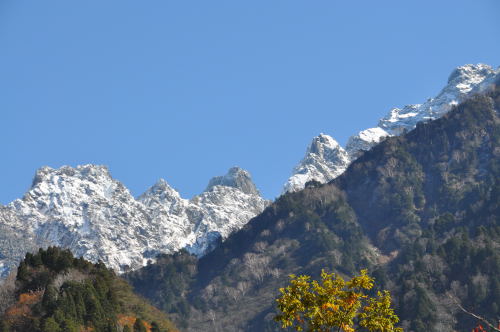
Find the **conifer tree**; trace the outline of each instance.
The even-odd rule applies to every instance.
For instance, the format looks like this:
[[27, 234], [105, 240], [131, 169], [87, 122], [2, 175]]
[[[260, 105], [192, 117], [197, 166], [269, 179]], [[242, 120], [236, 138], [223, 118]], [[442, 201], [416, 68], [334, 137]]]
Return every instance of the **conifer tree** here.
[[151, 332], [161, 332], [161, 331], [158, 325], [154, 320], [151, 324]]
[[139, 318], [137, 318], [134, 324], [134, 332], [147, 332], [147, 330], [143, 321]]

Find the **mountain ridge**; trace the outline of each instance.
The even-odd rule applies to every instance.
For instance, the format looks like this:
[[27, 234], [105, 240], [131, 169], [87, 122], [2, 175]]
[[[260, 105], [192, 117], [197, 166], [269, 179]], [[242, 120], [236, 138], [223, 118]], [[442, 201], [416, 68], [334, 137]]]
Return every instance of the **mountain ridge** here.
[[[0, 238], [0, 275], [5, 276], [21, 257], [19, 253], [50, 245], [58, 245], [72, 249], [75, 253], [93, 261], [101, 259], [117, 271], [122, 272], [141, 267], [161, 253], [170, 253], [183, 248], [198, 256], [202, 256], [231, 234], [245, 226], [248, 220], [262, 212], [269, 202], [262, 198], [248, 172], [236, 167], [231, 168], [226, 175], [211, 178], [204, 192], [190, 199], [185, 199], [164, 180], [160, 179], [136, 199], [122, 183], [112, 178], [107, 166], [84, 165], [75, 167], [64, 166], [58, 169], [43, 167], [36, 171], [32, 186], [23, 197], [0, 209], [0, 224], [5, 236]], [[388, 115], [379, 121], [379, 126], [362, 131], [350, 139], [345, 149], [329, 135], [321, 134], [313, 139], [304, 158], [295, 168], [295, 173], [285, 185], [284, 192], [298, 191], [312, 180], [322, 183], [328, 182], [342, 174], [354, 160], [367, 150], [386, 139], [411, 129], [418, 124], [444, 115], [461, 100], [466, 100], [476, 93], [488, 90], [500, 74], [500, 69], [495, 70], [485, 64], [460, 66], [449, 76], [448, 83], [437, 96], [420, 105], [409, 105], [399, 109], [392, 109]]]
[[[351, 276], [361, 269], [368, 268], [380, 287], [391, 291], [403, 327], [410, 332], [461, 330], [474, 327], [477, 322], [462, 313], [450, 298], [493, 320], [500, 315], [500, 245], [499, 202], [500, 182], [500, 87], [487, 94], [470, 98], [439, 119], [418, 124], [415, 129], [401, 136], [390, 137], [355, 160], [342, 175], [326, 184], [311, 183], [303, 190], [284, 194], [210, 253], [199, 259], [180, 253], [127, 275], [134, 288], [185, 325], [186, 331], [276, 331], [280, 328], [271, 320], [276, 314], [274, 303], [279, 288], [287, 284], [289, 274], [319, 276], [322, 269]], [[165, 283], [173, 273], [177, 277], [175, 285]]]
[[[446, 84], [436, 96], [421, 104], [413, 104], [407, 105], [402, 108], [392, 108], [384, 117], [380, 119], [376, 127], [366, 129], [350, 137], [347, 142], [345, 148], [341, 147], [331, 136], [321, 134], [313, 139], [306, 151], [306, 156], [294, 167], [291, 177], [284, 183], [283, 192], [296, 191], [304, 188], [305, 184], [312, 180], [324, 183], [332, 180], [341, 174], [352, 161], [388, 137], [400, 135], [415, 128], [417, 123], [436, 119], [444, 115], [455, 106], [477, 93], [485, 92], [493, 86], [495, 81], [500, 78], [500, 67], [493, 69], [490, 65], [480, 64], [475, 65], [469, 64], [455, 68], [449, 76]], [[340, 147], [330, 156], [311, 152], [310, 147], [319, 140], [333, 142]], [[340, 164], [337, 160], [343, 160]]]
[[[64, 166], [58, 169], [43, 167], [36, 171], [32, 186], [23, 197], [3, 207], [1, 225], [16, 233], [19, 238], [31, 239], [30, 247], [16, 249], [21, 252], [29, 251], [38, 246], [56, 245], [72, 249], [73, 253], [95, 262], [101, 260], [117, 271], [122, 272], [145, 265], [150, 260], [154, 260], [157, 254], [174, 252], [183, 248], [199, 256], [210, 250], [219, 239], [223, 239], [246, 223], [248, 219], [261, 212], [268, 203], [260, 195], [252, 181], [249, 173], [237, 167], [231, 168], [224, 183], [211, 183], [211, 189], [189, 200], [183, 198], [165, 180], [161, 179], [137, 198], [133, 197], [128, 189], [120, 182], [112, 177], [107, 167], [89, 164], [75, 167]], [[1, 248], [0, 267], [4, 275], [16, 264], [20, 257], [7, 248]], [[238, 179], [239, 183], [228, 183], [232, 180]]]

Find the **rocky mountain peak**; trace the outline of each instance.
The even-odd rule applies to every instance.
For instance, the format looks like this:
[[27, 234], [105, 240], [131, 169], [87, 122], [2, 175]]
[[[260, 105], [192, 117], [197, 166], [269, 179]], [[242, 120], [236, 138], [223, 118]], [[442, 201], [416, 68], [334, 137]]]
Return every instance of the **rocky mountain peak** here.
[[156, 205], [176, 205], [183, 200], [178, 192], [174, 189], [161, 177], [156, 183], [145, 192], [136, 199], [148, 207], [152, 207]]
[[307, 150], [306, 154], [313, 154], [325, 157], [328, 157], [328, 154], [336, 150], [340, 147], [339, 143], [330, 136], [322, 133], [321, 132], [318, 136], [314, 137]]
[[85, 165], [80, 165], [76, 167], [67, 166], [63, 166], [57, 169], [52, 168], [47, 166], [43, 166], [36, 171], [32, 184], [32, 188], [44, 182], [52, 182], [56, 179], [65, 178], [78, 178], [82, 180], [88, 180], [93, 181], [104, 178], [111, 179], [111, 176], [107, 167], [102, 165], [87, 164]]
[[491, 66], [484, 64], [468, 64], [463, 66], [458, 67], [454, 70], [453, 70], [448, 79], [448, 85], [455, 86], [462, 88], [463, 91], [466, 92], [470, 91], [473, 87], [473, 85], [482, 82], [486, 78], [499, 72], [494, 70]]
[[313, 138], [306, 151], [306, 155], [303, 159], [294, 169], [294, 173], [285, 184], [284, 188], [284, 192], [291, 192], [299, 190], [303, 188], [308, 181], [315, 180], [324, 183], [331, 180], [343, 172], [349, 163], [349, 158], [347, 152], [341, 147], [339, 143], [330, 136], [325, 134], [321, 134]]
[[261, 212], [269, 203], [259, 195], [249, 173], [239, 168], [231, 168], [225, 176], [213, 178], [211, 190], [196, 196], [191, 200], [185, 199], [163, 179], [159, 180], [136, 200], [124, 185], [112, 177], [106, 166], [84, 165], [75, 167], [65, 166], [58, 169], [43, 167], [36, 171], [32, 186], [23, 197], [12, 202], [0, 211], [0, 234], [11, 234], [10, 238], [16, 237], [16, 244], [0, 235], [0, 277], [5, 276], [11, 268], [17, 264], [20, 257], [13, 248], [18, 248], [23, 254], [35, 248], [53, 245], [71, 249], [74, 254], [95, 262], [100, 260], [117, 271], [122, 272], [141, 267], [161, 253], [171, 253], [184, 248], [201, 257], [212, 249], [215, 243], [244, 226], [248, 220]]
[[37, 170], [30, 189], [24, 196], [22, 200], [16, 200], [8, 205], [23, 210], [31, 208], [36, 208], [39, 212], [43, 210], [43, 214], [59, 215], [62, 213], [68, 213], [69, 206], [80, 206], [94, 200], [110, 200], [114, 196], [127, 200], [133, 199], [128, 190], [120, 182], [113, 179], [106, 166], [94, 165], [89, 164], [75, 167], [63, 166], [57, 169], [45, 166]]
[[251, 176], [249, 172], [238, 167], [231, 167], [228, 171], [224, 176], [217, 176], [212, 178], [209, 182], [205, 191], [210, 191], [216, 186], [223, 186], [236, 188], [240, 190], [244, 193], [251, 195], [256, 195], [260, 196], [260, 194], [252, 180]]

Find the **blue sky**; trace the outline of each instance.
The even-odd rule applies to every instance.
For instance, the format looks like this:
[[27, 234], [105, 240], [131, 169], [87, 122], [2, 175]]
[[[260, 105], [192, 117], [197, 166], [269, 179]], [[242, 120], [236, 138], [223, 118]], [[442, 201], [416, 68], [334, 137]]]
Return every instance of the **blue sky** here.
[[162, 176], [186, 198], [201, 192], [212, 176], [224, 174], [229, 167], [237, 165], [249, 170], [266, 198], [275, 198], [294, 166], [302, 157], [311, 138], [321, 132], [330, 134], [343, 145], [350, 135], [374, 125], [391, 107], [420, 102], [438, 93], [454, 66], [482, 62], [498, 67], [500, 51], [499, 0], [381, 1], [288, 0], [218, 1], [122, 0], [48, 1], [0, 0], [0, 143], [2, 159], [0, 166], [0, 203], [5, 204], [21, 196], [28, 189], [36, 169], [44, 165], [55, 167], [92, 163], [108, 165], [112, 174], [138, 196]]

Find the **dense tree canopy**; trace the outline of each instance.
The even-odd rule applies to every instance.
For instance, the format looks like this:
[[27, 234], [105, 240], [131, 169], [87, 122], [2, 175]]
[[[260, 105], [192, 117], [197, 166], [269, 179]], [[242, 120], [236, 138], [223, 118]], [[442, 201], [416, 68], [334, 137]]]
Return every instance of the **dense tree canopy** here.
[[69, 250], [65, 250], [55, 247], [50, 247], [46, 250], [40, 249], [36, 254], [28, 253], [18, 268], [15, 292], [13, 296], [17, 298], [0, 318], [0, 332], [22, 332], [26, 331], [41, 332], [77, 332], [81, 331], [116, 332], [133, 326], [134, 331], [146, 331], [146, 326], [141, 318], [147, 321], [159, 320], [155, 325], [155, 332], [173, 330], [172, 324], [167, 320], [165, 315], [152, 307], [133, 293], [130, 286], [123, 280], [117, 277], [114, 272], [101, 263], [93, 264], [81, 258], [75, 258]]
[[469, 99], [436, 121], [418, 124], [414, 130], [402, 136], [389, 138], [363, 154], [339, 177], [327, 184], [311, 184], [301, 191], [282, 195], [261, 214], [231, 236], [213, 251], [200, 259], [182, 255], [162, 258], [156, 263], [128, 276], [137, 290], [193, 330], [232, 331], [236, 330], [273, 332], [282, 328], [275, 322], [277, 289], [289, 283], [288, 274], [307, 275], [318, 281], [322, 268], [351, 276], [361, 269], [368, 268], [377, 281], [372, 292], [390, 290], [400, 324], [405, 330], [419, 332], [470, 331], [477, 325], [477, 320], [461, 311], [449, 298], [450, 294], [466, 308], [494, 323], [500, 316], [500, 151], [500, 83], [496, 89]]

